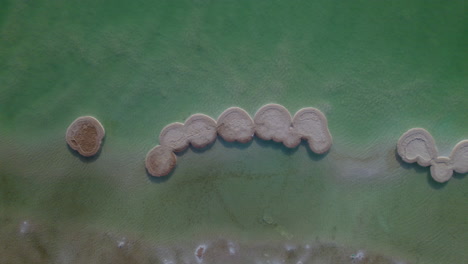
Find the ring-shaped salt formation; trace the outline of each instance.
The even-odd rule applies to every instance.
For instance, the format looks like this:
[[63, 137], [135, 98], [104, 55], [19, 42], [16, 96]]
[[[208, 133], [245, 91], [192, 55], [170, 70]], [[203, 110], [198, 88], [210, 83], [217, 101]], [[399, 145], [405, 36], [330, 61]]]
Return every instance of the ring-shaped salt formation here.
[[66, 142], [72, 149], [77, 151], [81, 155], [85, 157], [90, 157], [95, 155], [99, 150], [101, 146], [102, 140], [105, 135], [105, 130], [101, 123], [95, 118], [91, 116], [82, 116], [73, 121], [67, 129], [66, 134]]
[[446, 157], [438, 156], [438, 154], [434, 139], [429, 132], [421, 128], [413, 128], [404, 133], [399, 139], [397, 145], [397, 151], [400, 156], [405, 162], [410, 163], [416, 162], [420, 165], [425, 167], [430, 166], [431, 175], [434, 180], [442, 183], [450, 180], [453, 174], [453, 170], [459, 173], [468, 173], [468, 140], [463, 140], [456, 145], [452, 151], [450, 157]]
[[[229, 142], [235, 142], [246, 143], [252, 140], [254, 134], [264, 140], [272, 140], [283, 143], [286, 147], [293, 148], [298, 146], [302, 139], [307, 140], [311, 149], [315, 152], [320, 154], [328, 151], [332, 143], [332, 138], [328, 129], [326, 117], [316, 108], [304, 108], [298, 111], [293, 119], [287, 109], [277, 104], [267, 104], [259, 109], [253, 118], [243, 109], [236, 107], [229, 108], [220, 115], [217, 121], [208, 116], [201, 114], [195, 114], [189, 117], [184, 123], [173, 123], [163, 128], [159, 137], [160, 146], [156, 147], [148, 153], [146, 164], [149, 173], [154, 176], [165, 176], [175, 167], [176, 159], [173, 153], [185, 150], [190, 144], [196, 148], [203, 148], [215, 141], [217, 134]], [[169, 162], [168, 166], [161, 166], [165, 162]]]

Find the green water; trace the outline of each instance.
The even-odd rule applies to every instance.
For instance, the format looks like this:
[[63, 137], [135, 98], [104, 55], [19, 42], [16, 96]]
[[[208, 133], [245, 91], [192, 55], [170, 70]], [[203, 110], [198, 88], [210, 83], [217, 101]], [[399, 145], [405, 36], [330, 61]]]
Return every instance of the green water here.
[[[401, 164], [395, 156], [396, 140], [411, 127], [425, 127], [434, 137], [441, 155], [448, 155], [455, 144], [468, 136], [468, 68], [466, 4], [462, 1], [288, 1], [137, 1], [58, 1], [0, 1], [0, 208], [2, 213], [14, 212], [41, 217], [54, 224], [79, 222], [106, 229], [140, 233], [157, 240], [185, 239], [208, 233], [224, 232], [247, 239], [325, 240], [366, 248], [420, 263], [447, 263], [467, 261], [468, 231], [468, 183], [466, 175], [457, 175], [444, 186], [430, 180], [428, 168]], [[293, 113], [305, 106], [317, 107], [326, 114], [334, 142], [329, 154], [321, 156], [311, 154], [303, 145], [292, 151], [277, 144], [256, 140], [246, 147], [218, 142], [204, 152], [188, 151], [179, 157], [177, 168], [167, 180], [153, 181], [145, 174], [144, 161], [145, 153], [158, 143], [158, 132], [170, 122], [182, 122], [192, 114], [200, 112], [215, 118], [230, 106], [241, 106], [252, 115], [265, 103], [281, 103]], [[80, 115], [94, 115], [106, 128], [106, 139], [100, 156], [91, 162], [84, 162], [67, 149], [64, 139], [65, 128]]]

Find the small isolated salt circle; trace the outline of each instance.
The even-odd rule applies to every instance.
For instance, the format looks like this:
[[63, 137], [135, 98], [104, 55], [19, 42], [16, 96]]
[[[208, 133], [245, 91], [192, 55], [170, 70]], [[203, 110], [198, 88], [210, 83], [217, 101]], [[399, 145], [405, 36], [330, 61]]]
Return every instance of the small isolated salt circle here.
[[89, 116], [84, 116], [76, 119], [68, 128], [66, 132], [66, 141], [70, 147], [74, 150], [78, 151], [79, 154], [83, 156], [88, 157], [95, 155], [99, 150], [101, 146], [102, 140], [105, 134], [104, 128], [101, 124], [96, 118]]

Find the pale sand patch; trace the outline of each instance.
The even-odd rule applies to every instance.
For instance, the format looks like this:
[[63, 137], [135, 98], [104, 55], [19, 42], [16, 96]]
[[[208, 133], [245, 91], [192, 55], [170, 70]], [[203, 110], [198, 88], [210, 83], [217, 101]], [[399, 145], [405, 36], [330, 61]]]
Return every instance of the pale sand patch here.
[[319, 154], [324, 153], [329, 150], [332, 144], [332, 138], [328, 128], [328, 123], [326, 118], [324, 114], [316, 108], [309, 107], [300, 109], [294, 116], [293, 121], [293, 127], [302, 138], [308, 141], [310, 147], [314, 152]]
[[453, 170], [454, 170], [459, 173], [467, 173], [468, 171], [468, 140], [463, 140], [456, 145], [452, 151], [450, 158], [453, 165]]
[[166, 146], [171, 148], [175, 152], [179, 152], [184, 150], [189, 146], [189, 141], [185, 132], [184, 124], [176, 122], [168, 125], [164, 127], [160, 134], [159, 139], [160, 145]]
[[408, 163], [416, 162], [420, 165], [425, 167], [431, 165], [431, 161], [437, 157], [437, 151], [434, 140], [430, 133], [424, 129], [420, 128], [412, 128], [406, 132], [400, 137], [398, 141], [397, 148], [398, 153], [403, 160]]
[[217, 130], [216, 121], [210, 117], [206, 115], [202, 114], [194, 114], [186, 120], [184, 125], [186, 134], [189, 141], [193, 146], [197, 148], [201, 148], [205, 147], [215, 141], [217, 134]]
[[281, 142], [285, 141], [289, 137], [297, 135], [291, 131], [292, 127], [292, 121], [291, 116], [288, 110], [284, 107], [280, 105], [276, 104], [267, 104], [258, 110], [254, 117], [255, 128], [255, 132], [258, 137], [264, 140], [273, 140], [276, 142]]
[[244, 110], [238, 107], [231, 107], [226, 110], [218, 117], [217, 124], [217, 132], [222, 138], [228, 142], [232, 142], [236, 141], [242, 143], [246, 143], [252, 140], [255, 132], [255, 126], [253, 121], [249, 114]]
[[95, 118], [91, 116], [84, 116], [76, 119], [68, 128], [66, 132], [66, 141], [71, 148], [77, 151], [81, 156], [89, 157], [95, 155], [99, 150], [101, 146], [102, 140], [105, 134], [104, 128], [100, 122]]
[[432, 162], [432, 166], [430, 167], [431, 175], [435, 181], [442, 183], [448, 181], [452, 177], [453, 173], [453, 172], [450, 160], [448, 157], [436, 157]]
[[173, 153], [171, 148], [169, 147], [158, 145], [152, 149], [148, 152], [146, 157], [145, 164], [148, 171], [152, 176], [160, 177], [168, 174], [172, 171], [176, 164], [177, 160], [176, 155]]

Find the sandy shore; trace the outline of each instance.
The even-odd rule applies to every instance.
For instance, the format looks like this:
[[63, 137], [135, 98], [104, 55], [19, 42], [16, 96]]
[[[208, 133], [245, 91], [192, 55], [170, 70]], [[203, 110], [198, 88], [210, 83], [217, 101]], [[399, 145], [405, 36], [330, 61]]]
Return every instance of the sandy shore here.
[[105, 134], [104, 128], [100, 122], [95, 118], [91, 116], [84, 116], [78, 118], [70, 124], [66, 132], [66, 141], [71, 148], [77, 151], [81, 156], [89, 157], [95, 155], [99, 150], [101, 146], [102, 140]]
[[177, 160], [176, 156], [169, 147], [159, 145], [151, 149], [147, 154], [145, 164], [148, 171], [151, 175], [158, 177], [165, 176], [169, 174], [173, 169], [176, 165]]
[[398, 141], [397, 148], [398, 153], [405, 162], [410, 163], [416, 162], [420, 165], [425, 167], [430, 166], [431, 175], [435, 181], [443, 183], [451, 179], [453, 172], [464, 173], [468, 172], [468, 140], [463, 140], [456, 145], [452, 151], [450, 157], [438, 156], [437, 149], [433, 138], [427, 130], [420, 128], [413, 128], [403, 134]]

